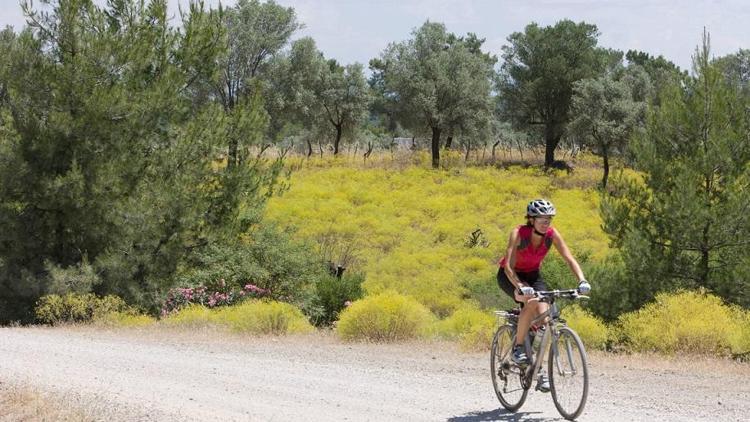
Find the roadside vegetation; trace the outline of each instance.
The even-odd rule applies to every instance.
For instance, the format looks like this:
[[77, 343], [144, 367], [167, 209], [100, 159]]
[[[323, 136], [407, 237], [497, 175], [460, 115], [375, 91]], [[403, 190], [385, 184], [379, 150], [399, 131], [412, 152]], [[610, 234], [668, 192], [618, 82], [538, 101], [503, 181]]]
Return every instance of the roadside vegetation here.
[[[587, 157], [580, 157], [580, 167], [572, 173], [525, 168], [469, 165], [458, 159], [456, 167], [436, 172], [419, 164], [426, 157], [408, 153], [399, 155], [381, 154], [366, 163], [345, 156], [334, 159], [296, 159], [288, 191], [270, 200], [264, 217], [275, 223], [286, 222], [291, 237], [310, 242], [314, 253], [347, 266], [341, 278], [324, 272], [307, 285], [309, 297], [295, 306], [269, 297], [269, 291], [251, 284], [236, 288], [228, 268], [217, 267], [190, 280], [219, 280], [188, 288], [175, 288], [167, 294], [159, 319], [140, 314], [115, 297], [100, 298], [93, 295], [44, 296], [36, 307], [37, 321], [50, 324], [89, 322], [99, 326], [183, 328], [212, 327], [249, 335], [279, 335], [314, 332], [314, 326], [332, 327], [343, 341], [399, 341], [413, 339], [439, 339], [457, 341], [467, 350], [486, 350], [497, 323], [492, 311], [514, 306], [496, 287], [496, 263], [507, 241], [503, 237], [518, 220], [516, 209], [523, 209], [528, 189], [543, 191], [564, 210], [555, 221], [590, 275], [610, 270], [611, 254], [598, 212], [595, 167]], [[563, 316], [579, 333], [589, 348], [616, 351], [711, 354], [745, 359], [750, 345], [750, 311], [725, 304], [720, 298], [705, 291], [662, 292], [647, 306], [607, 319], [607, 301], [563, 305]], [[572, 287], [574, 283], [565, 264], [553, 252], [542, 268], [552, 287]], [[592, 297], [609, 292], [591, 276], [597, 288]], [[232, 270], [242, 275], [242, 265], [238, 260]]]
[[[521, 223], [527, 201], [544, 196], [561, 210], [554, 223], [575, 252], [594, 288], [591, 300], [562, 310], [591, 348], [669, 353], [694, 352], [746, 358], [750, 350], [750, 220], [748, 216], [750, 173], [749, 51], [713, 58], [707, 33], [694, 53], [691, 73], [680, 69], [667, 59], [632, 50], [624, 52], [600, 46], [597, 26], [565, 19], [547, 27], [533, 23], [509, 36], [501, 51], [489, 52], [478, 34], [454, 34], [442, 23], [427, 21], [404, 40], [395, 40], [369, 63], [369, 79], [361, 63], [343, 64], [324, 56], [310, 37], [291, 39], [302, 26], [294, 10], [275, 3], [245, 0], [217, 10], [192, 2], [173, 24], [165, 0], [112, 2], [102, 8], [87, 0], [55, 0], [43, 11], [24, 1], [27, 28], [0, 32], [0, 247], [0, 323], [43, 324], [92, 323], [107, 326], [209, 326], [252, 335], [299, 333], [331, 328], [344, 340], [395, 341], [417, 338], [456, 340], [469, 350], [487, 348], [495, 322], [491, 310], [513, 306], [496, 288], [496, 267], [511, 228]], [[542, 269], [551, 288], [575, 286], [564, 263], [553, 252]]]
[[111, 412], [106, 412], [101, 405], [92, 402], [84, 403], [72, 393], [67, 394], [54, 394], [23, 385], [0, 384], [0, 420], [5, 421], [60, 421], [93, 422], [108, 417], [112, 417]]

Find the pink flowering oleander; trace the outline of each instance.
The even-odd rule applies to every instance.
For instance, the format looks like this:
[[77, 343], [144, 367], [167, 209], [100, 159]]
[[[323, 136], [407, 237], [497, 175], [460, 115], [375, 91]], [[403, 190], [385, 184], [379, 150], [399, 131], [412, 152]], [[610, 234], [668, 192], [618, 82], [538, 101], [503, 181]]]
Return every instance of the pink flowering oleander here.
[[[249, 283], [240, 289], [220, 289], [220, 291], [209, 290], [206, 286], [188, 287], [176, 287], [168, 291], [162, 309], [162, 316], [166, 316], [182, 308], [191, 304], [199, 304], [207, 306], [211, 308], [219, 306], [225, 306], [232, 305], [247, 298], [253, 298], [268, 295], [271, 291], [259, 287], [253, 284]], [[223, 286], [226, 286], [226, 282], [222, 278], [219, 282], [224, 281]]]

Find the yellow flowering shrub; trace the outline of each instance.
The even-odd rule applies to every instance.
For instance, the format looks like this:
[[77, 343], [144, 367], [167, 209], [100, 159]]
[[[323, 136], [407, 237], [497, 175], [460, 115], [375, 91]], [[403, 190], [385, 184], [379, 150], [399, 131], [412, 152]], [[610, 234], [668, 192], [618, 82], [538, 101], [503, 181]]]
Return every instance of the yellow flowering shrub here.
[[630, 349], [640, 351], [656, 351], [670, 354], [680, 352], [719, 354], [749, 352], [742, 348], [748, 346], [748, 324], [749, 318], [746, 311], [724, 305], [718, 297], [699, 291], [682, 291], [677, 293], [661, 293], [656, 296], [655, 301], [636, 311], [622, 315], [618, 320], [621, 338]]
[[601, 319], [594, 316], [576, 304], [565, 307], [562, 312], [563, 317], [569, 326], [575, 330], [579, 335], [587, 348], [598, 349], [605, 349], [609, 335], [609, 329]]
[[344, 340], [366, 340], [378, 342], [385, 342], [420, 338], [426, 336], [433, 320], [433, 316], [428, 309], [411, 297], [405, 296], [392, 291], [387, 291], [354, 302], [352, 305], [342, 311], [336, 329], [337, 334]]
[[162, 320], [166, 325], [189, 328], [216, 327], [227, 329], [237, 332], [252, 334], [271, 334], [275, 335], [305, 333], [315, 331], [300, 310], [291, 304], [273, 301], [250, 300], [236, 305], [210, 309], [204, 306], [192, 304], [172, 314]]
[[457, 339], [463, 348], [467, 350], [488, 350], [491, 344], [493, 334], [496, 327], [496, 319], [492, 313], [481, 310], [471, 305], [465, 305], [458, 309], [449, 317], [443, 320], [439, 321], [435, 324], [435, 332], [438, 337], [450, 339]]
[[215, 325], [215, 313], [205, 306], [197, 304], [191, 304], [171, 314], [160, 321], [167, 326], [172, 326], [190, 328], [201, 328]]
[[236, 332], [255, 334], [270, 334], [274, 335], [308, 333], [315, 330], [298, 308], [290, 304], [276, 301], [247, 301], [238, 305], [226, 307], [217, 308], [214, 320], [219, 324], [227, 327]]
[[52, 325], [64, 323], [89, 323], [102, 316], [112, 312], [121, 312], [132, 311], [120, 297], [112, 295], [100, 297], [90, 293], [82, 294], [72, 293], [68, 293], [63, 295], [52, 294], [41, 297], [37, 302], [35, 308], [35, 316], [39, 322]]

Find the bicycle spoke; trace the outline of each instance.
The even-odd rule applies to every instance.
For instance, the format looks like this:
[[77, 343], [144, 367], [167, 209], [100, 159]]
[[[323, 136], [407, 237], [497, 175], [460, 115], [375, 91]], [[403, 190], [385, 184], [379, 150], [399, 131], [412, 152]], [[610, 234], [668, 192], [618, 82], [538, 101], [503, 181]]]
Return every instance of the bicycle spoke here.
[[521, 381], [522, 374], [520, 369], [511, 362], [510, 359], [512, 348], [515, 341], [515, 332], [511, 326], [507, 325], [499, 328], [494, 337], [491, 352], [491, 363], [492, 379], [496, 394], [503, 407], [513, 412], [522, 406], [527, 396], [528, 390], [523, 388]]
[[548, 366], [553, 400], [560, 414], [567, 419], [574, 419], [582, 412], [586, 402], [588, 390], [588, 375], [586, 353], [580, 338], [569, 327], [563, 327], [559, 331], [550, 351]]

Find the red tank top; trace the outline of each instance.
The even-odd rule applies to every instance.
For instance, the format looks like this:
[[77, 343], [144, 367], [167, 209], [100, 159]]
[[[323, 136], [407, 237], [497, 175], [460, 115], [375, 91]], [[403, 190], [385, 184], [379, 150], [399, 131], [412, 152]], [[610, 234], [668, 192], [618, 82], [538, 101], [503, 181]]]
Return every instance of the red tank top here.
[[[545, 234], [543, 240], [538, 247], [534, 248], [531, 242], [532, 236], [534, 230], [532, 226], [523, 225], [519, 227], [519, 235], [520, 241], [517, 247], [515, 264], [513, 270], [520, 272], [531, 272], [538, 271], [543, 260], [552, 245], [552, 241], [554, 234], [554, 229], [550, 227]], [[503, 256], [499, 264], [500, 267], [504, 267], [508, 258]]]

